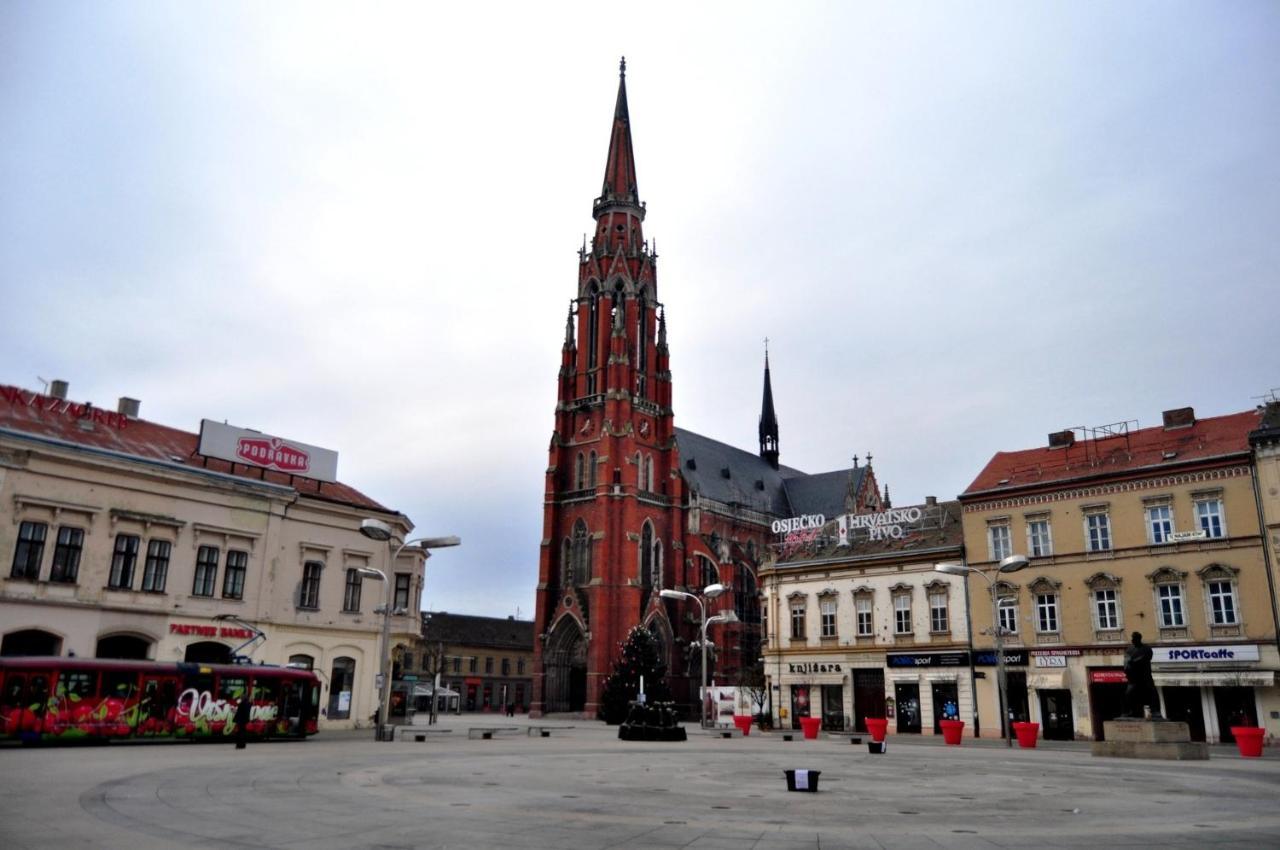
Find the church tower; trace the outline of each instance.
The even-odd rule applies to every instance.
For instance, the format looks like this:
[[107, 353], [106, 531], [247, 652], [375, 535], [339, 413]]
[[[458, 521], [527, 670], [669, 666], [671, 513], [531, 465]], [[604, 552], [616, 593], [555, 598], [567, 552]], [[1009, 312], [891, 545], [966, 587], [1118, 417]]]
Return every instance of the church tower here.
[[601, 191], [593, 203], [594, 235], [580, 248], [577, 284], [569, 305], [558, 382], [558, 394], [545, 483], [544, 524], [537, 592], [532, 715], [558, 711], [596, 715], [603, 680], [608, 676], [629, 630], [640, 623], [651, 629], [669, 654], [674, 637], [660, 589], [673, 586], [675, 570], [683, 563], [680, 519], [683, 494], [671, 405], [672, 395], [664, 311], [657, 292], [656, 255], [644, 237], [645, 204], [639, 199], [623, 59]]

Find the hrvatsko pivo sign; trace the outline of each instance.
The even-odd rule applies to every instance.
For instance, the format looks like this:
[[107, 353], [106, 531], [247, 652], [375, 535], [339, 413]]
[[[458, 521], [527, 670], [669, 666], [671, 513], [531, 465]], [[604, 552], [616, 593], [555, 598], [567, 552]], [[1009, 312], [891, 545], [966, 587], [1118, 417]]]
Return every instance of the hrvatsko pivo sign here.
[[247, 429], [238, 428], [206, 419], [202, 420], [198, 450], [201, 455], [249, 465], [322, 481], [333, 482], [337, 480], [337, 452]]

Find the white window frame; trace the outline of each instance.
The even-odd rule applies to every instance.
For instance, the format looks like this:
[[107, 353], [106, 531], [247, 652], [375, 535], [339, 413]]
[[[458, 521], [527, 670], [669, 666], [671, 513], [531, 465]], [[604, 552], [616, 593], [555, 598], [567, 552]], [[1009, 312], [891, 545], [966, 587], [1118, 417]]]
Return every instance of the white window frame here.
[[[1206, 533], [1207, 538], [1216, 539], [1228, 537], [1225, 512], [1222, 496], [1215, 496], [1196, 497], [1193, 501], [1193, 508], [1196, 526]], [[1211, 527], [1213, 519], [1217, 521], [1218, 533], [1214, 534]]]
[[[792, 601], [790, 604], [790, 637], [792, 641], [807, 641], [806, 603], [802, 601]], [[800, 627], [801, 628], [797, 629], [797, 620]]]
[[[1205, 591], [1209, 609], [1210, 625], [1215, 626], [1241, 626], [1240, 611], [1235, 583], [1232, 579], [1219, 576], [1205, 581]], [[1225, 599], [1230, 609], [1228, 613], [1232, 616], [1230, 620], [1219, 619], [1219, 609], [1216, 603], [1218, 599]], [[1225, 589], [1215, 590], [1215, 585], [1224, 586]]]
[[855, 596], [855, 607], [856, 633], [857, 637], [870, 637], [874, 635], [874, 600], [867, 594]]
[[894, 615], [894, 635], [905, 635], [914, 634], [914, 624], [912, 618], [912, 598], [910, 594], [904, 593], [898, 593], [893, 595]]
[[998, 626], [1005, 635], [1017, 635], [1019, 631], [1019, 605], [1014, 597], [1006, 597], [1012, 601], [1006, 604], [997, 603]]
[[1046, 592], [1036, 592], [1034, 600], [1037, 615], [1035, 619], [1037, 634], [1059, 634], [1061, 630], [1061, 621], [1059, 611], [1059, 595], [1056, 590]]
[[1008, 521], [994, 521], [989, 523], [987, 532], [990, 560], [997, 562], [1012, 554], [1012, 538], [1010, 525]]
[[1108, 510], [1094, 510], [1085, 512], [1083, 519], [1084, 527], [1085, 547], [1088, 552], [1112, 551], [1114, 544], [1112, 537], [1110, 519]]
[[930, 631], [935, 634], [950, 633], [951, 629], [949, 614], [949, 595], [943, 591], [934, 591], [929, 593], [930, 625]]
[[837, 623], [837, 613], [838, 607], [837, 598], [831, 594], [819, 598], [820, 628], [820, 637], [825, 638], [838, 638]]
[[1176, 529], [1174, 522], [1173, 507], [1171, 503], [1163, 502], [1164, 503], [1146, 505], [1145, 511], [1148, 542], [1153, 545], [1161, 545], [1173, 542], [1172, 537]]
[[[1117, 587], [1106, 586], [1091, 589], [1095, 629], [1099, 631], [1116, 631], [1122, 629], [1122, 622], [1120, 614], [1120, 595]], [[1100, 594], [1110, 594], [1110, 598], [1101, 598]]]
[[[1158, 627], [1166, 629], [1187, 628], [1186, 606], [1186, 596], [1184, 587], [1181, 582], [1170, 582], [1166, 581], [1156, 583], [1155, 589]], [[1166, 611], [1165, 601], [1175, 599], [1177, 600], [1177, 622], [1172, 622], [1172, 606]], [[1165, 595], [1165, 589], [1169, 589], [1172, 593]]]
[[[1048, 516], [1042, 516], [1028, 519], [1026, 524], [1027, 552], [1029, 557], [1047, 557], [1053, 555], [1052, 532]], [[1037, 530], [1042, 530], [1044, 534], [1038, 534]]]

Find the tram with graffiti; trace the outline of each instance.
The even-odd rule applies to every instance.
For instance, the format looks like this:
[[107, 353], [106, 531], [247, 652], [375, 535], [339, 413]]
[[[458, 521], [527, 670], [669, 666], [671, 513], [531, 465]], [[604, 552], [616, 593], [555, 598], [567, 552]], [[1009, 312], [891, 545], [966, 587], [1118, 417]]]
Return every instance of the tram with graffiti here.
[[45, 743], [131, 739], [185, 740], [233, 740], [236, 732], [235, 715], [242, 699], [252, 700], [246, 732], [249, 739], [304, 738], [317, 732], [319, 681], [312, 671], [263, 665], [174, 663], [58, 657], [0, 657], [0, 740]]

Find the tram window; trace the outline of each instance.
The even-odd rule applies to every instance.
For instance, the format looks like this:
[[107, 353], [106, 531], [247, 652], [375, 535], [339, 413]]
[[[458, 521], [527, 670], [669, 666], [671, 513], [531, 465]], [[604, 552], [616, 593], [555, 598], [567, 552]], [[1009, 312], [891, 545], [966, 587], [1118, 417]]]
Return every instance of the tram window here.
[[202, 673], [192, 674], [187, 677], [184, 684], [185, 688], [195, 690], [199, 693], [207, 692], [211, 692], [213, 688], [213, 677], [211, 673]]
[[36, 674], [31, 677], [28, 695], [28, 701], [30, 705], [42, 704], [46, 701], [49, 693], [48, 678], [46, 674]]
[[4, 707], [14, 707], [23, 705], [23, 699], [26, 689], [26, 675], [11, 673], [5, 678], [2, 703]]
[[105, 696], [126, 699], [132, 698], [136, 694], [138, 687], [138, 674], [134, 671], [108, 671], [103, 674], [103, 692]]
[[61, 673], [59, 677], [58, 690], [58, 696], [84, 698], [97, 696], [97, 674], [93, 672], [74, 670], [68, 670]]
[[284, 715], [291, 718], [297, 716], [299, 712], [301, 700], [300, 696], [301, 683], [297, 682], [287, 682], [284, 687], [285, 692], [284, 705]]
[[248, 682], [247, 678], [238, 676], [220, 676], [217, 698], [223, 700], [238, 700], [242, 698], [246, 691]]
[[256, 703], [268, 703], [273, 704], [277, 702], [278, 696], [278, 684], [276, 681], [267, 679], [255, 679], [253, 690], [253, 701]]

